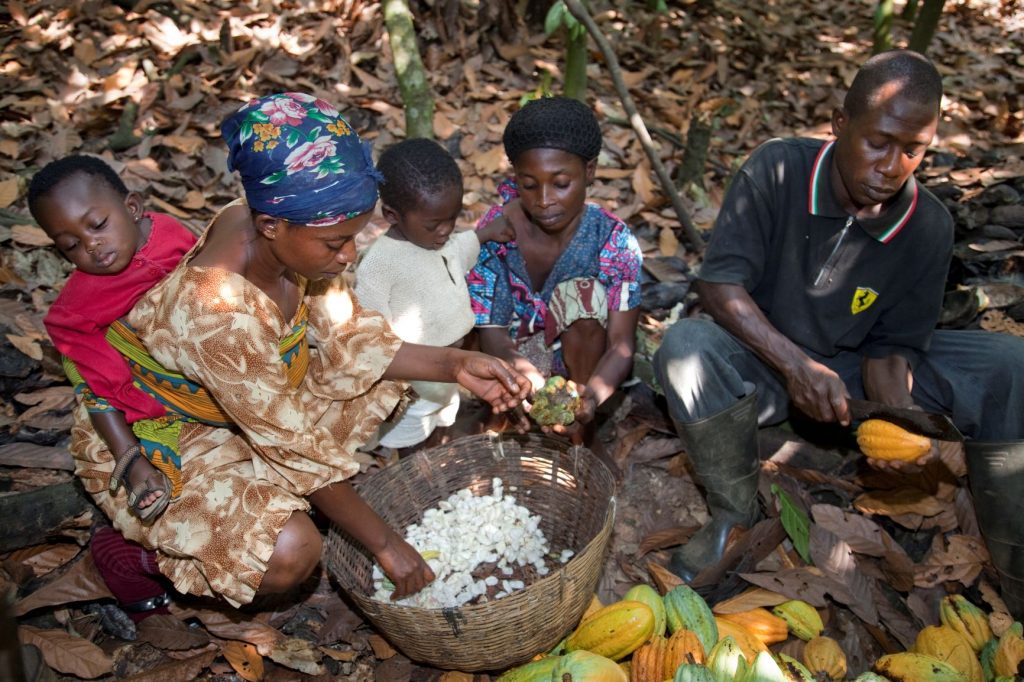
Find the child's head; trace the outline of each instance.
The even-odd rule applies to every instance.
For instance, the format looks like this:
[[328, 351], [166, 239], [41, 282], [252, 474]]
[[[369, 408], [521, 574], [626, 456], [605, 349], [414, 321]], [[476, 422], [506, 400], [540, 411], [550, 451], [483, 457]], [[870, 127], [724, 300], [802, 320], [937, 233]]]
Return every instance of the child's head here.
[[360, 139], [334, 106], [323, 100], [305, 93], [286, 92], [269, 95], [248, 102], [222, 121], [221, 130], [229, 151], [228, 167], [240, 174], [247, 202], [253, 214], [252, 224], [279, 263], [308, 279], [333, 278], [354, 261], [356, 254], [354, 238], [368, 222], [377, 200], [377, 186], [380, 176], [373, 165], [369, 145]]
[[453, 158], [442, 146], [432, 140], [418, 138], [401, 141], [387, 149], [380, 157], [377, 168], [385, 178], [381, 187], [382, 211], [385, 218], [401, 237], [422, 248], [434, 250], [440, 248], [446, 243], [454, 229], [456, 220], [462, 209], [463, 181], [462, 174]]
[[593, 180], [602, 140], [599, 124], [592, 110], [580, 101], [571, 98], [555, 97], [534, 100], [515, 113], [507, 125], [502, 138], [506, 153], [514, 169], [523, 209], [536, 225], [547, 232], [558, 232], [576, 225], [584, 207], [587, 187]]
[[130, 192], [114, 170], [100, 158], [83, 155], [73, 155], [49, 163], [33, 176], [28, 189], [29, 210], [41, 227], [54, 242], [59, 251], [81, 271], [98, 275], [114, 275], [124, 270], [147, 237], [141, 224], [143, 209], [141, 197], [136, 193]]

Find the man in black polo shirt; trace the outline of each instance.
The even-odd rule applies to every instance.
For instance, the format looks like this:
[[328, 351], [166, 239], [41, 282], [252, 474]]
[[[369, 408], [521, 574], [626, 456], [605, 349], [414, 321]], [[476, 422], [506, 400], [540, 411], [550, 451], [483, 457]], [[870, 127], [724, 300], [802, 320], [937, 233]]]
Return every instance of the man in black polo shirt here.
[[[720, 558], [730, 528], [750, 525], [758, 518], [756, 425], [784, 421], [791, 406], [819, 421], [850, 424], [847, 397], [865, 397], [892, 405], [948, 413], [979, 453], [989, 441], [1024, 440], [1024, 340], [981, 331], [935, 331], [953, 244], [953, 219], [939, 201], [912, 177], [936, 131], [942, 94], [941, 78], [931, 62], [915, 52], [896, 50], [877, 55], [864, 64], [832, 121], [833, 140], [790, 139], [769, 141], [754, 151], [732, 182], [714, 228], [697, 284], [703, 307], [715, 321], [683, 320], [670, 328], [655, 358], [655, 370], [668, 399], [670, 413], [707, 495], [712, 520], [674, 555], [670, 568], [687, 580]], [[971, 473], [976, 495], [1024, 498], [1024, 447], [1014, 442], [1017, 462], [1016, 494], [976, 488], [974, 460]], [[1024, 606], [1024, 529], [1016, 527], [1016, 579], [1010, 586]], [[1006, 597], [1009, 567], [1000, 566]], [[979, 513], [991, 549], [994, 540]]]

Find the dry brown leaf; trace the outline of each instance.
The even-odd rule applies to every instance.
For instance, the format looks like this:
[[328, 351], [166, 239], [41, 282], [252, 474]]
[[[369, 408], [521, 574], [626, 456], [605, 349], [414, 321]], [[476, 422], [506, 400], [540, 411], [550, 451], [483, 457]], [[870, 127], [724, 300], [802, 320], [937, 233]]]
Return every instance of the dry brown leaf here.
[[599, 179], [612, 180], [628, 178], [633, 175], [634, 171], [633, 169], [623, 168], [599, 167], [596, 171], [596, 177]]
[[202, 150], [206, 143], [204, 139], [195, 135], [163, 135], [158, 142], [182, 152], [190, 156], [196, 156], [201, 155]]
[[996, 611], [989, 614], [989, 624], [993, 634], [996, 638], [1000, 638], [1015, 622], [1012, 616], [1005, 612]]
[[15, 140], [5, 139], [0, 141], [0, 152], [13, 159], [17, 158], [21, 147]]
[[448, 140], [458, 129], [452, 122], [445, 112], [439, 110], [435, 110], [433, 121], [433, 131], [440, 140]]
[[66, 564], [81, 552], [81, 548], [77, 544], [69, 543], [39, 545], [21, 549], [11, 553], [10, 559], [17, 561], [30, 568], [35, 576], [45, 575], [55, 569]]
[[798, 567], [785, 569], [776, 572], [748, 573], [741, 574], [742, 578], [754, 585], [785, 595], [791, 599], [801, 599], [816, 607], [822, 607], [828, 604], [826, 595], [831, 594], [838, 600], [844, 603], [849, 602], [851, 598], [845, 587], [826, 576], [816, 567]]
[[350, 650], [346, 651], [342, 651], [321, 645], [320, 651], [332, 659], [338, 661], [345, 662], [354, 660], [359, 655], [354, 651]]
[[945, 548], [942, 536], [936, 536], [931, 551], [919, 565], [915, 573], [915, 584], [920, 587], [930, 587], [949, 581], [958, 581], [968, 586], [974, 583], [988, 558], [988, 552], [981, 538], [961, 535], [955, 535], [948, 538], [948, 544]]
[[167, 682], [173, 680], [192, 680], [199, 679], [202, 672], [210, 666], [219, 653], [218, 649], [214, 648], [183, 659], [173, 661], [131, 676], [118, 679], [122, 682]]
[[699, 526], [692, 525], [690, 526], [674, 527], [654, 532], [644, 537], [639, 546], [637, 553], [638, 558], [652, 551], [680, 545], [687, 541], [699, 528]]
[[161, 210], [182, 219], [187, 219], [191, 217], [191, 215], [177, 206], [159, 198], [155, 195], [151, 195], [146, 199]]
[[655, 196], [654, 185], [651, 179], [651, 170], [649, 162], [646, 160], [637, 165], [633, 173], [631, 182], [633, 190], [642, 201], [644, 206], [652, 206], [655, 202]]
[[111, 673], [113, 668], [113, 662], [110, 656], [98, 646], [87, 640], [58, 629], [41, 629], [26, 625], [19, 625], [18, 629], [19, 641], [23, 644], [30, 644], [38, 647], [48, 666], [60, 672], [88, 679], [93, 679]]
[[612, 455], [612, 459], [621, 466], [625, 463], [634, 447], [639, 443], [650, 430], [649, 425], [641, 425], [632, 429], [619, 438], [614, 451]]
[[292, 637], [279, 642], [274, 645], [268, 655], [274, 662], [309, 675], [320, 675], [326, 672], [320, 662], [322, 657], [317, 646], [307, 640]]
[[680, 243], [672, 228], [666, 225], [661, 228], [659, 235], [659, 251], [662, 256], [669, 257], [674, 256], [678, 251]]
[[224, 643], [221, 650], [224, 657], [239, 676], [249, 682], [258, 682], [264, 678], [264, 664], [261, 656], [253, 645], [243, 642], [233, 640]]
[[111, 598], [111, 594], [95, 566], [91, 554], [87, 553], [65, 573], [14, 604], [12, 611], [15, 616], [20, 616], [40, 607]]
[[0, 208], [6, 208], [16, 201], [20, 192], [18, 180], [15, 176], [4, 180], [0, 181]]
[[18, 351], [34, 360], [38, 361], [42, 360], [43, 354], [42, 349], [39, 343], [29, 337], [12, 334], [5, 334], [7, 339]]
[[281, 632], [255, 620], [246, 614], [225, 606], [223, 610], [207, 609], [183, 609], [172, 603], [170, 607], [171, 613], [183, 620], [197, 617], [211, 634], [222, 639], [239, 640], [255, 645], [261, 655], [268, 655], [275, 644], [285, 638]]
[[775, 606], [789, 600], [789, 598], [778, 593], [758, 587], [753, 587], [732, 598], [719, 602], [712, 607], [712, 611], [716, 614], [730, 614], [743, 612], [754, 608]]
[[194, 210], [203, 208], [206, 204], [206, 199], [203, 193], [195, 190], [191, 190], [186, 193], [185, 197], [181, 202], [181, 206], [186, 209], [190, 209]]
[[381, 660], [387, 660], [398, 653], [382, 636], [376, 634], [372, 634], [368, 638], [370, 645], [373, 650], [375, 657]]
[[680, 585], [685, 583], [681, 578], [659, 564], [652, 562], [648, 562], [647, 569], [659, 591], [663, 595]]
[[476, 677], [472, 674], [455, 671], [450, 671], [442, 674], [440, 678], [440, 682], [472, 682]]
[[882, 490], [867, 492], [857, 497], [854, 501], [854, 506], [861, 512], [867, 514], [878, 514], [888, 516], [895, 516], [909, 514], [917, 514], [923, 516], [933, 516], [942, 512], [947, 506], [933, 496], [926, 493], [919, 489], [906, 487], [892, 490]]
[[496, 145], [485, 151], [478, 151], [467, 157], [479, 174], [486, 175], [494, 175], [501, 169], [505, 167], [506, 159], [504, 148], [500, 145]]
[[210, 642], [209, 634], [204, 630], [197, 628], [191, 628], [173, 615], [165, 614], [157, 614], [148, 617], [137, 625], [137, 637], [138, 641], [146, 642], [158, 648], [175, 651], [194, 649], [204, 646]]

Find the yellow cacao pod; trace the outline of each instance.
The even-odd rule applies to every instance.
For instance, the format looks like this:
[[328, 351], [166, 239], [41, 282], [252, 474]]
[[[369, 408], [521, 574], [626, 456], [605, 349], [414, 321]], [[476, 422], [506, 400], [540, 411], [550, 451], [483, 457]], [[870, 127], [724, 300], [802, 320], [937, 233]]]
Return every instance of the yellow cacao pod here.
[[984, 682], [984, 676], [981, 665], [971, 645], [963, 635], [948, 626], [927, 626], [919, 632], [913, 648], [914, 652], [931, 656], [937, 659], [948, 663], [966, 676], [968, 682]]
[[656, 635], [647, 643], [638, 648], [633, 654], [630, 664], [630, 682], [646, 682], [654, 680], [662, 680], [666, 677], [665, 664], [665, 652], [667, 641], [664, 637]]
[[940, 606], [940, 618], [942, 623], [963, 635], [971, 645], [975, 653], [980, 652], [993, 635], [988, 619], [983, 611], [961, 595], [948, 595], [942, 599]]
[[601, 609], [585, 621], [566, 639], [565, 648], [567, 652], [585, 650], [616, 661], [633, 652], [649, 639], [654, 629], [654, 614], [646, 604], [635, 601], [620, 601]]
[[546, 682], [551, 679], [551, 675], [559, 662], [559, 657], [555, 656], [550, 656], [538, 659], [512, 669], [504, 673], [497, 678], [497, 682]]
[[716, 616], [715, 618], [720, 638], [732, 636], [747, 662], [752, 663], [759, 652], [768, 650], [766, 645], [759, 639], [745, 626]]
[[1024, 639], [1018, 632], [1011, 628], [1003, 634], [996, 649], [994, 659], [994, 671], [996, 675], [1003, 676], [1016, 675], [1024, 671]]
[[928, 438], [910, 432], [890, 422], [879, 419], [870, 419], [863, 422], [857, 429], [857, 442], [862, 452], [870, 458], [884, 460], [913, 461], [927, 453], [931, 447], [931, 442]]
[[769, 645], [784, 641], [788, 636], [788, 627], [786, 621], [763, 608], [756, 608], [745, 611], [719, 615], [721, 619], [731, 621], [744, 626], [765, 645]]
[[905, 652], [894, 654], [886, 655], [877, 660], [873, 668], [874, 672], [890, 680], [902, 680], [918, 682], [964, 682], [965, 678], [960, 672], [947, 663], [926, 655], [912, 652]]
[[805, 641], [821, 635], [824, 626], [820, 615], [815, 607], [802, 600], [791, 600], [778, 605], [772, 609], [772, 613], [785, 621], [790, 632], [797, 637]]
[[812, 674], [824, 673], [834, 680], [844, 680], [848, 669], [845, 654], [836, 640], [825, 636], [818, 636], [807, 642], [803, 654], [803, 661], [805, 665]]
[[703, 664], [705, 660], [705, 652], [698, 636], [690, 630], [679, 629], [667, 641], [665, 653], [665, 671], [671, 675], [679, 666], [685, 663]]
[[588, 651], [577, 650], [559, 658], [558, 666], [554, 670], [549, 679], [561, 682], [628, 682], [629, 678], [624, 670], [614, 661]]
[[654, 588], [646, 584], [636, 584], [623, 596], [623, 600], [629, 600], [638, 601], [647, 604], [651, 609], [655, 617], [655, 624], [652, 636], [665, 636], [666, 630], [666, 611], [663, 599]]

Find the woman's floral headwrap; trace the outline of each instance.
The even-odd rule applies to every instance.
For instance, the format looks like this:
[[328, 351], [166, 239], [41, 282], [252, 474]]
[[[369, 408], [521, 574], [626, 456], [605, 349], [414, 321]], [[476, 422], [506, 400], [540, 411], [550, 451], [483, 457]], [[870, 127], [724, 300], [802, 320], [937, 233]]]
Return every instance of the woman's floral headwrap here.
[[253, 210], [295, 223], [316, 226], [331, 225], [373, 209], [378, 197], [377, 186], [382, 177], [374, 167], [368, 143], [362, 141], [334, 107], [323, 100], [304, 93], [279, 93], [252, 100], [222, 122], [221, 131], [229, 149], [228, 168], [240, 173], [248, 204]]

